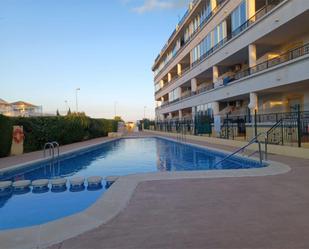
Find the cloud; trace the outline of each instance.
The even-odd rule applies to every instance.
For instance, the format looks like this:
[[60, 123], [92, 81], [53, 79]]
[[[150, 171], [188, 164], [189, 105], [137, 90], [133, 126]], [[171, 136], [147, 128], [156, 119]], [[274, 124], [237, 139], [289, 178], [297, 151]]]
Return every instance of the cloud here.
[[[170, 9], [181, 8], [185, 6], [189, 3], [189, 0], [145, 0], [145, 1], [142, 6], [134, 7], [132, 10], [137, 13], [142, 14], [148, 12], [150, 12], [156, 10], [163, 10]], [[126, 0], [123, 1], [130, 2], [132, 1]]]

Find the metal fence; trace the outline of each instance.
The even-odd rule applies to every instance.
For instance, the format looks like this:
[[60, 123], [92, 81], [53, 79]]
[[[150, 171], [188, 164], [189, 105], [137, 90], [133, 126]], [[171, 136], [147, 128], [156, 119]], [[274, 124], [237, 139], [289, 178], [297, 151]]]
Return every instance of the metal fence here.
[[264, 133], [269, 144], [276, 144], [294, 146], [300, 147], [309, 142], [309, 111], [301, 111], [298, 106], [295, 111], [291, 112], [262, 114], [256, 113], [252, 116], [250, 113], [242, 115], [226, 115], [220, 116], [220, 131], [216, 132], [214, 117], [204, 114], [195, 115], [194, 118], [171, 119], [163, 121], [158, 121], [154, 122], [153, 129], [159, 131], [195, 135], [203, 135], [219, 137], [223, 139], [235, 139], [248, 140], [260, 133]]

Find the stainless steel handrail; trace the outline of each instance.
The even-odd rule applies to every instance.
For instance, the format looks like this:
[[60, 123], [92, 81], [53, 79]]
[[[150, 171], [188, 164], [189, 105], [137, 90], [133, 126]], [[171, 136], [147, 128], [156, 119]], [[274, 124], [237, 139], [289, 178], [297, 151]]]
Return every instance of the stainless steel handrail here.
[[48, 142], [44, 144], [44, 149], [43, 154], [45, 158], [46, 156], [46, 149], [49, 149], [49, 156], [52, 156], [53, 159], [54, 155], [54, 145], [52, 143]]
[[260, 133], [249, 141], [246, 145], [238, 149], [225, 157], [221, 160], [216, 163], [215, 166], [225, 161], [233, 156], [238, 153], [242, 151], [251, 145], [255, 143], [258, 143], [259, 159], [261, 166], [263, 163], [263, 157], [262, 153], [261, 144], [259, 140], [258, 139], [261, 135], [265, 135], [265, 133]]
[[46, 155], [46, 152], [47, 148], [49, 151], [49, 155], [53, 160], [55, 156], [55, 146], [57, 149], [57, 159], [59, 158], [59, 154], [60, 152], [59, 147], [59, 143], [55, 141], [51, 142], [48, 142], [44, 144], [44, 148], [43, 153], [45, 159]]
[[59, 159], [59, 151], [60, 153], [59, 147], [59, 143], [55, 141], [51, 142], [51, 143], [56, 146], [57, 150], [57, 156]]

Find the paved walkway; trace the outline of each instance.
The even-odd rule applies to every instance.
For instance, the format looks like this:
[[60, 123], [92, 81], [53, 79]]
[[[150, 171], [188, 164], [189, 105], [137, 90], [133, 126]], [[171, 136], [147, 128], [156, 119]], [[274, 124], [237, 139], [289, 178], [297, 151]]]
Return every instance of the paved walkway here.
[[[309, 160], [282, 156], [270, 155], [270, 160], [280, 161], [289, 165], [293, 168], [289, 173], [275, 176], [234, 178], [155, 181], [141, 183], [137, 188], [131, 200], [126, 209], [110, 222], [75, 238], [67, 240], [60, 244], [50, 247], [50, 249], [114, 249], [118, 248], [135, 249], [144, 249], [148, 248], [159, 249], [184, 248], [205, 249], [309, 249]], [[220, 145], [210, 145], [216, 148], [232, 150], [235, 148]], [[199, 142], [206, 145], [210, 144]]]
[[[22, 155], [6, 157], [4, 158], [0, 158], [0, 169], [19, 164], [35, 160], [42, 159], [43, 157], [43, 151], [36, 151], [34, 152], [26, 153]], [[60, 153], [66, 152], [72, 150], [87, 146], [98, 144], [104, 141], [110, 140], [113, 138], [103, 137], [102, 138], [98, 138], [76, 143], [60, 146]]]

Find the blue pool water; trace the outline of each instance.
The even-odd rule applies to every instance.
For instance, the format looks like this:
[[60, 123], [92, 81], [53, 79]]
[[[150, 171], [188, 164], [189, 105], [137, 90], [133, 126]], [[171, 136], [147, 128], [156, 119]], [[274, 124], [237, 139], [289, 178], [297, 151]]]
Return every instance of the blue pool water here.
[[[53, 165], [49, 163], [37, 164], [22, 170], [8, 172], [0, 176], [0, 180], [4, 180], [8, 179], [12, 180], [25, 179], [33, 180], [43, 178], [51, 179], [55, 177], [64, 177], [68, 178], [79, 176], [85, 177], [98, 175], [104, 177], [114, 175], [125, 175], [133, 173], [164, 171], [205, 170], [228, 169], [254, 168], [263, 167], [254, 161], [234, 157], [216, 166], [213, 166], [225, 156], [225, 154], [186, 145], [163, 139], [153, 138], [139, 138], [137, 139], [122, 139], [100, 145], [90, 150], [74, 154], [61, 159], [60, 162]], [[17, 228], [41, 224], [80, 212], [90, 206], [107, 190], [104, 188], [94, 191], [85, 190], [78, 192], [71, 192], [69, 189], [60, 193], [56, 193], [49, 191], [45, 193], [36, 193], [30, 192], [23, 194], [8, 194], [0, 196], [0, 230]]]

